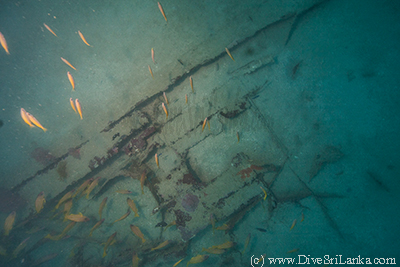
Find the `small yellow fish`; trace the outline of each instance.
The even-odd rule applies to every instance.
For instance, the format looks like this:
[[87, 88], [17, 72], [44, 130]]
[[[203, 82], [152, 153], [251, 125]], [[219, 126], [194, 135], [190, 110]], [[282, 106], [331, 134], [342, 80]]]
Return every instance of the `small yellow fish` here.
[[175, 263], [172, 267], [176, 267], [180, 262], [184, 260], [184, 258], [182, 258], [182, 259]]
[[22, 118], [26, 124], [28, 124], [31, 128], [34, 127], [35, 127], [30, 120], [27, 114], [27, 113], [24, 108], [21, 108], [20, 113]]
[[38, 213], [43, 209], [44, 205], [46, 202], [45, 198], [44, 197], [44, 193], [43, 191], [39, 193], [35, 201], [35, 208], [37, 213]]
[[146, 170], [144, 170], [141, 176], [140, 182], [141, 184], [141, 189], [143, 195], [144, 193], [144, 189], [143, 191], [145, 181], [147, 177], [146, 174]]
[[56, 209], [58, 209], [61, 204], [65, 202], [71, 198], [72, 198], [73, 194], [76, 191], [74, 190], [67, 192], [59, 201], [55, 208]]
[[143, 233], [142, 233], [138, 227], [132, 224], [131, 223], [130, 227], [133, 233], [142, 240], [142, 244], [143, 243], [147, 240], [144, 237]]
[[55, 241], [57, 241], [63, 238], [64, 237], [60, 235], [62, 234], [54, 236], [50, 234], [48, 234], [43, 238], [49, 239]]
[[230, 52], [228, 49], [229, 48], [225, 48], [226, 51], [230, 58], [234, 61], [235, 61]]
[[162, 14], [166, 22], [167, 22], [167, 19], [163, 9], [160, 3], [161, 2], [158, 2], [158, 6], [160, 10], [160, 11]]
[[76, 224], [76, 223], [75, 221], [71, 221], [64, 229], [60, 235], [62, 236], [66, 236], [64, 235], [71, 230]]
[[139, 217], [138, 210], [133, 200], [128, 197], [127, 199], [127, 203], [128, 205], [135, 214], [134, 218], [135, 217]]
[[30, 229], [31, 230], [25, 231], [27, 232], [25, 233], [30, 235], [38, 232], [44, 229], [46, 227], [43, 227], [35, 226]]
[[221, 226], [214, 229], [217, 230], [224, 231], [230, 229], [230, 226], [226, 224], [224, 224]]
[[293, 229], [296, 224], [297, 220], [298, 219], [295, 219], [292, 224], [290, 228], [290, 231]]
[[231, 227], [225, 223], [224, 224], [214, 229], [220, 231], [225, 231], [231, 229]]
[[99, 180], [102, 177], [98, 176], [100, 177], [96, 177], [86, 190], [86, 199], [88, 199], [91, 192], [98, 184]]
[[[48, 234], [43, 238], [49, 239], [55, 241], [61, 240], [65, 235], [66, 234], [61, 234], [53, 236], [54, 235]], [[77, 222], [73, 222], [71, 223], [75, 223]]]
[[39, 122], [34, 116], [27, 112], [26, 113], [30, 121], [35, 125], [40, 128], [45, 132], [48, 130], [42, 126]]
[[132, 259], [132, 267], [137, 267], [139, 266], [139, 262], [140, 260], [136, 252], [133, 252]]
[[82, 108], [80, 103], [78, 99], [76, 99], [75, 102], [76, 107], [82, 121], [83, 118], [82, 115]]
[[302, 214], [301, 222], [303, 222], [305, 218], [304, 215], [303, 211]]
[[131, 212], [132, 211], [128, 210], [127, 213], [126, 213], [118, 219], [113, 222], [112, 224], [113, 224], [119, 221], [123, 220], [129, 216]]
[[293, 249], [287, 252], [288, 253], [294, 253], [300, 250], [298, 249], [300, 248], [295, 248], [297, 249]]
[[169, 101], [168, 100], [165, 92], [163, 92], [163, 95], [165, 100], [167, 104], [168, 105], [169, 105]]
[[203, 122], [202, 129], [202, 133], [204, 129], [207, 121], [207, 117], [206, 117]]
[[171, 241], [167, 240], [163, 242], [156, 247], [155, 248], [151, 248], [151, 251], [157, 250], [162, 248], [168, 245], [170, 242]]
[[193, 93], [194, 93], [193, 81], [192, 76], [190, 76], [189, 81], [190, 81], [190, 85]]
[[195, 264], [203, 262], [209, 258], [209, 256], [207, 255], [198, 255], [196, 256], [191, 258], [189, 262], [188, 262], [186, 266], [188, 266], [190, 264]]
[[176, 225], [176, 220], [174, 220], [174, 221], [167, 225], [164, 229], [165, 232], [169, 227], [170, 227], [174, 225]]
[[239, 132], [236, 133], [237, 137], [237, 141], [238, 139], [237, 143], [239, 143], [240, 139]]
[[14, 211], [12, 212], [11, 212], [7, 218], [6, 218], [4, 226], [4, 235], [7, 236], [8, 236], [13, 227], [14, 221], [15, 223], [16, 212]]
[[[64, 217], [69, 214], [72, 207], [73, 203], [72, 199], [70, 199], [64, 203], [64, 209], [63, 211]], [[64, 221], [68, 220], [64, 218]]]
[[154, 80], [154, 76], [151, 68], [148, 64], [148, 68], [151, 75]]
[[124, 189], [125, 190], [117, 190], [116, 193], [121, 194], [131, 194], [132, 192], [132, 191]]
[[78, 33], [83, 42], [88, 46], [91, 46], [86, 40], [82, 33], [78, 30]]
[[154, 64], [156, 64], [155, 61], [155, 55], [154, 50], [155, 49], [151, 48], [151, 57]]
[[92, 236], [94, 230], [95, 230], [99, 227], [100, 227], [102, 223], [103, 223], [105, 219], [104, 218], [102, 219], [95, 224], [92, 228], [89, 234], [89, 236]]
[[267, 193], [265, 189], [260, 186], [260, 187], [264, 194], [264, 196], [263, 200], [265, 201], [267, 197]]
[[85, 190], [94, 179], [93, 177], [88, 179], [80, 185], [73, 196], [72, 196], [73, 198]]
[[72, 68], [72, 69], [77, 70], [71, 63], [62, 57], [61, 56], [61, 60], [66, 64]]
[[188, 97], [186, 93], [185, 95], [185, 102], [187, 105], [188, 101]]
[[20, 243], [13, 252], [12, 254], [13, 258], [16, 258], [18, 256], [19, 252], [20, 252], [26, 247], [27, 243], [26, 243], [29, 239], [31, 237], [29, 237], [27, 238]]
[[155, 159], [157, 167], [159, 168], [158, 154], [156, 152], [155, 157]]
[[49, 26], [44, 23], [43, 24], [47, 30], [53, 34], [53, 35], [57, 37], [57, 36], [54, 32]]
[[80, 213], [77, 213], [79, 214], [70, 214], [65, 216], [66, 219], [74, 222], [86, 222], [90, 220], [88, 217], [82, 215], [84, 214]]
[[77, 112], [77, 111], [75, 107], [74, 102], [72, 98], [70, 98], [70, 104], [72, 108], [75, 112], [76, 114]]
[[102, 213], [103, 209], [105, 206], [108, 199], [108, 197], [105, 197], [102, 201], [99, 208], [99, 217], [101, 220], [102, 216]]
[[69, 80], [72, 87], [72, 90], [75, 91], [75, 83], [73, 78], [70, 72], [68, 70], [67, 75]]
[[166, 119], [168, 119], [168, 110], [166, 108], [164, 103], [162, 103], [162, 107], [166, 115]]
[[244, 248], [241, 254], [243, 255], [246, 249], [247, 248], [251, 238], [251, 234], [249, 233], [246, 239], [245, 243]]
[[114, 239], [117, 233], [118, 232], [114, 232], [108, 239], [105, 244], [104, 249], [104, 251], [102, 256], [103, 258], [107, 255], [106, 251], [108, 247], [109, 246], [113, 244], [114, 243]]
[[5, 38], [3, 34], [0, 32], [0, 43], [8, 55], [10, 54], [9, 51], [7, 43]]
[[228, 249], [234, 246], [237, 243], [235, 243], [231, 241], [228, 241], [224, 243], [219, 245], [212, 246], [211, 248], [222, 249]]

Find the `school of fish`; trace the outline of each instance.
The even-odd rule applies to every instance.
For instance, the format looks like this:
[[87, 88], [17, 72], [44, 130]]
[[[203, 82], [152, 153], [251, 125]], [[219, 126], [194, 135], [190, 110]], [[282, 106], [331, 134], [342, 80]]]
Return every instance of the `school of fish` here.
[[[84, 194], [88, 200], [92, 191], [99, 183], [101, 177], [92, 177], [83, 182], [78, 188], [68, 192], [59, 200], [53, 211], [55, 212], [61, 205], [65, 205], [61, 214], [65, 221], [71, 221], [60, 234], [56, 235], [48, 234], [45, 238], [55, 241], [63, 239], [70, 230], [78, 223], [86, 223], [91, 220], [81, 213], [71, 214], [70, 211], [76, 198], [81, 198]], [[37, 118], [23, 108], [20, 108], [20, 115], [23, 121], [31, 128], [37, 127], [46, 132], [47, 128], [43, 127]], [[228, 241], [222, 244], [212, 246], [208, 248], [203, 248], [201, 252], [205, 252], [209, 254], [222, 254], [232, 247], [236, 246], [236, 242]], [[99, 205], [99, 219], [93, 226], [88, 234], [89, 238], [93, 236], [95, 230], [99, 229], [104, 223], [107, 218], [102, 218], [103, 212], [106, 206], [109, 197], [105, 197]], [[111, 225], [120, 221], [124, 220], [133, 212], [135, 217], [140, 217], [138, 209], [133, 199], [127, 197], [127, 212], [119, 218], [114, 220]], [[8, 236], [12, 230], [16, 217], [16, 212], [14, 211], [5, 219], [4, 230], [4, 236]], [[104, 243], [103, 253], [102, 257], [106, 257], [110, 247], [117, 242], [117, 232], [114, 232]], [[44, 192], [40, 192], [37, 197], [34, 205], [37, 215], [42, 211], [46, 202]], [[72, 96], [69, 100], [72, 109], [83, 121], [82, 107], [78, 98], [73, 99]], [[186, 266], [203, 262], [209, 258], [209, 255], [198, 254], [188, 260]], [[137, 225], [130, 224], [130, 228], [133, 234], [144, 243], [146, 242], [145, 236]], [[230, 229], [231, 225], [225, 224], [219, 227], [215, 227], [215, 220], [213, 215], [210, 216], [213, 234], [215, 230], [225, 230]], [[11, 54], [5, 37], [0, 31], [0, 43], [7, 55]], [[15, 257], [24, 249], [29, 239], [29, 237], [20, 243], [12, 253]], [[171, 240], [165, 240], [150, 250], [154, 251], [168, 248], [171, 244]], [[167, 107], [170, 103], [165, 92], [163, 92], [163, 97], [165, 101], [161, 105], [167, 120], [169, 115]], [[67, 70], [67, 77], [74, 93], [76, 84], [71, 72]], [[138, 266], [140, 261], [139, 255], [133, 250], [132, 259], [132, 266]], [[140, 183], [142, 196], [144, 193], [144, 185], [147, 177], [145, 171], [141, 174]], [[89, 47], [93, 47], [88, 42], [80, 30], [76, 31], [83, 43]], [[78, 70], [69, 61], [60, 56], [62, 62], [63, 62], [74, 71]], [[244, 247], [241, 254], [244, 254], [251, 240], [250, 233], [244, 243]], [[208, 116], [202, 123], [201, 131], [203, 132], [207, 123], [209, 129], [211, 129]], [[157, 2], [160, 11], [164, 19], [168, 23], [167, 17], [161, 4]], [[54, 37], [59, 37], [47, 24], [43, 23], [43, 25]], [[120, 194], [132, 194], [130, 190], [123, 189], [115, 191]], [[151, 57], [153, 64], [156, 64], [154, 48], [151, 48]], [[194, 92], [193, 77], [189, 76], [189, 83], [193, 94]], [[154, 157], [157, 168], [160, 168], [159, 161], [159, 155], [157, 152]], [[235, 60], [228, 48], [224, 48], [227, 54], [234, 62]], [[155, 78], [152, 68], [149, 64], [148, 67], [152, 79]], [[267, 192], [261, 185], [260, 187], [264, 195], [264, 201], [267, 197]], [[164, 231], [176, 224], [175, 220], [166, 226]], [[289, 230], [290, 232], [295, 227], [297, 220], [295, 218]], [[186, 258], [182, 258], [172, 266], [175, 267]], [[185, 93], [185, 103], [188, 104], [188, 95]], [[239, 132], [237, 132], [237, 142], [239, 142]], [[295, 249], [287, 253], [295, 252], [299, 249]], [[305, 220], [303, 212], [301, 221]], [[56, 217], [59, 213], [52, 217]], [[42, 117], [39, 113], [39, 118]]]

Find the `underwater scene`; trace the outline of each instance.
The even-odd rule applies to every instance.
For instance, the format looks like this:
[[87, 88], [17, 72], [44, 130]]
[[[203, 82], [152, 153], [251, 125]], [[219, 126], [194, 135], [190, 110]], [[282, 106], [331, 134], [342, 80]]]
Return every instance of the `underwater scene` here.
[[2, 0], [0, 7], [0, 266], [128, 267], [283, 266], [301, 265], [320, 266], [364, 264], [375, 265], [396, 265], [400, 259], [400, 204], [400, 48], [400, 0], [310, 0], [209, 0], [199, 1], [177, 0], [149, 1], [127, 0]]

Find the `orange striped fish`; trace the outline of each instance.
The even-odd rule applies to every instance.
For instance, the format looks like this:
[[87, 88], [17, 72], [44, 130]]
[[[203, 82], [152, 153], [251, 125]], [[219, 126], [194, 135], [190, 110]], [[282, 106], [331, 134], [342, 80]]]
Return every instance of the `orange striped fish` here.
[[82, 33], [79, 31], [78, 32], [78, 33], [83, 42], [88, 46], [91, 46], [86, 40]]
[[292, 224], [290, 228], [290, 231], [293, 229], [296, 224], [297, 220], [298, 219], [295, 219]]
[[78, 99], [75, 100], [75, 105], [78, 112], [82, 121], [83, 118], [82, 115], [82, 110], [81, 105]]
[[24, 108], [20, 108], [22, 109], [20, 110], [21, 116], [25, 123], [27, 124], [31, 127], [35, 127], [31, 122], [28, 116], [27, 117], [27, 113]]
[[230, 58], [234, 61], [235, 61], [233, 57], [228, 49], [229, 48], [225, 48], [226, 51]]
[[155, 157], [155, 159], [157, 167], [159, 168], [158, 154], [156, 152]]
[[156, 64], [155, 61], [155, 55], [154, 50], [155, 49], [151, 48], [151, 55], [153, 63]]
[[153, 73], [151, 68], [148, 64], [148, 68], [151, 75], [154, 80], [154, 78]]
[[165, 92], [163, 92], [163, 95], [165, 100], [167, 104], [168, 105], [169, 105], [169, 101], [168, 100]]
[[194, 93], [193, 82], [192, 76], [191, 75], [189, 81], [190, 79], [190, 85], [193, 93]]
[[70, 72], [68, 70], [67, 75], [69, 80], [72, 86], [72, 90], [75, 91], [75, 83], [73, 78]]
[[207, 116], [203, 122], [202, 129], [202, 133], [204, 129], [207, 122]]
[[73, 78], [70, 72], [68, 70], [67, 74], [69, 81], [71, 84], [73, 92], [74, 90], [75, 92], [75, 83]]
[[40, 128], [45, 132], [48, 130], [42, 126], [39, 122], [34, 116], [27, 112], [26, 113], [30, 121], [35, 125]]
[[44, 23], [43, 24], [46, 28], [49, 32], [50, 31], [53, 35], [57, 37], [57, 36], [54, 32], [49, 26]]
[[62, 57], [61, 56], [61, 60], [66, 64], [72, 68], [72, 69], [77, 70], [72, 64]]
[[168, 117], [168, 110], [166, 108], [164, 103], [162, 103], [162, 107], [164, 111], [166, 114], [166, 120]]
[[158, 2], [158, 6], [160, 10], [160, 11], [162, 14], [166, 22], [167, 22], [167, 19], [163, 9], [160, 3], [161, 2]]
[[75, 107], [74, 102], [72, 98], [70, 98], [70, 104], [72, 108], [75, 112], [76, 114], [77, 112], [77, 111]]
[[6, 40], [2, 33], [0, 31], [0, 42], [2, 46], [8, 55], [9, 53], [10, 55], [8, 48]]

